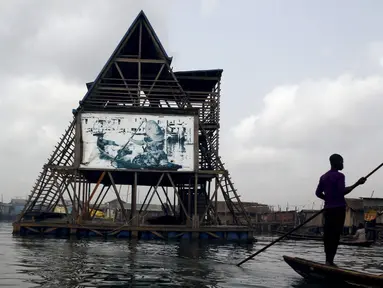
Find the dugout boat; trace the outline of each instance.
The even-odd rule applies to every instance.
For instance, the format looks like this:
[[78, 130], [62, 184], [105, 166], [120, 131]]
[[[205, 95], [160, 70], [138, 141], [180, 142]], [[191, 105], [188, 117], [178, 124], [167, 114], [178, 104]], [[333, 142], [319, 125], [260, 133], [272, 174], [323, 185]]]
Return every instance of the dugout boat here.
[[369, 247], [375, 242], [373, 241], [368, 240], [364, 241], [357, 241], [342, 240], [338, 243], [341, 245], [350, 246]]
[[341, 267], [335, 267], [295, 257], [283, 256], [285, 262], [301, 276], [307, 279], [313, 279], [317, 280], [328, 281], [334, 284], [347, 284], [356, 286], [361, 287], [369, 287], [374, 288], [383, 287], [383, 274], [378, 275], [376, 274], [361, 272], [353, 270], [340, 268]]
[[[294, 233], [287, 236], [286, 235], [286, 239], [295, 240], [308, 240], [323, 241], [323, 237], [318, 235], [315, 235], [303, 234]], [[285, 235], [287, 233], [285, 232], [277, 231], [277, 234], [281, 235]]]
[[[350, 246], [369, 247], [375, 242], [370, 240], [362, 241], [352, 240], [342, 239], [344, 240], [340, 240], [339, 245]], [[287, 236], [286, 235], [286, 239], [295, 240], [308, 240], [319, 241], [323, 241], [323, 236], [299, 234], [291, 234]], [[277, 234], [283, 235], [286, 233], [280, 232], [278, 230]]]

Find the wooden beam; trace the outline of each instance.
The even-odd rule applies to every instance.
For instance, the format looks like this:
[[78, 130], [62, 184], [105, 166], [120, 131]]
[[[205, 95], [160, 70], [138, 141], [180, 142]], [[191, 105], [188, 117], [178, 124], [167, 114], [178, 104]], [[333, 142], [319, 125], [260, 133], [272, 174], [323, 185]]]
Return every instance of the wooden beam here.
[[[217, 185], [216, 184], [215, 190], [211, 198], [209, 199], [208, 197], [208, 204], [203, 214], [200, 218], [200, 225], [203, 221], [203, 218], [207, 213], [212, 204], [213, 199], [214, 199], [218, 198], [216, 197], [217, 195], [219, 186]], [[214, 216], [215, 216], [215, 223], [217, 223], [217, 214], [216, 212]], [[217, 211], [217, 200], [215, 203], [215, 211]], [[220, 180], [215, 180], [218, 181]], [[221, 177], [223, 177], [222, 175]]]
[[134, 63], [145, 63], [162, 64], [167, 63], [166, 60], [158, 59], [148, 59], [130, 58], [123, 58], [119, 57], [115, 59], [117, 60], [115, 61], [119, 62]]
[[122, 210], [122, 212], [127, 223], [128, 222], [129, 222], [128, 216], [127, 216], [125, 208], [118, 192], [118, 190], [116, 186], [113, 178], [111, 173], [109, 172], [108, 171], [108, 175], [110, 179], [113, 189], [114, 190], [118, 201]]
[[[56, 172], [60, 172], [62, 174], [69, 174], [73, 173], [76, 169], [76, 168], [72, 166], [69, 166], [51, 165], [48, 164], [44, 167], [49, 169], [56, 170]], [[194, 173], [191, 171], [183, 171], [161, 170], [140, 170], [140, 173], [154, 173], [152, 172], [162, 173], [167, 172], [175, 174], [187, 174]], [[199, 173], [199, 177], [204, 174], [214, 175], [217, 174], [222, 174], [226, 173], [227, 170], [199, 170], [198, 173]], [[120, 168], [112, 168], [108, 169], [105, 169], [105, 171], [113, 171], [111, 172], [118, 171], [133, 172], [137, 171], [136, 169]], [[91, 168], [81, 167], [77, 170], [84, 171], [98, 171], [101, 169], [97, 168]]]
[[[86, 215], [85, 214], [89, 212], [89, 209], [88, 209], [90, 201], [91, 201], [95, 194], [100, 184], [104, 178], [107, 172], [103, 171], [100, 176], [89, 198], [84, 205], [83, 210], [81, 214], [82, 217]], [[75, 183], [75, 187], [77, 186]], [[75, 193], [76, 195], [76, 192]]]
[[[91, 210], [92, 211], [96, 209], [95, 208], [100, 198], [103, 193], [106, 186], [104, 185], [101, 189], [101, 191], [99, 192], [97, 197], [96, 200], [92, 206], [92, 207], [89, 206], [85, 208], [87, 211], [86, 213], [89, 218], [92, 219], [94, 218], [95, 212], [92, 217]], [[83, 192], [85, 194], [84, 198], [88, 198], [86, 196], [87, 192], [85, 188]], [[88, 199], [84, 200], [87, 201], [88, 201]], [[91, 211], [89, 211], [90, 209]], [[89, 203], [90, 205], [90, 202]]]
[[196, 80], [201, 80], [214, 81], [218, 81], [222, 78], [218, 76], [182, 76], [177, 74], [177, 72], [176, 71], [177, 76], [176, 74], [177, 79]]
[[[65, 183], [65, 179], [63, 179], [64, 185], [67, 186], [63, 189], [61, 190], [60, 186], [59, 188], [60, 188], [61, 191], [59, 191], [59, 198], [61, 201], [64, 207], [65, 211], [67, 215], [68, 216], [69, 216], [68, 209], [64, 199], [63, 196], [62, 196], [65, 190], [65, 189], [69, 184], [67, 183]], [[55, 176], [54, 175], [55, 179], [56, 185], [58, 185], [57, 181], [57, 177]]]
[[186, 210], [186, 209], [178, 192], [178, 190], [175, 185], [169, 173], [166, 173], [168, 178], [172, 185], [174, 190], [174, 193], [177, 195], [179, 203], [181, 206], [186, 216], [190, 221], [190, 217]]
[[166, 210], [166, 207], [163, 202], [160, 196], [158, 191], [156, 190], [155, 192], [161, 204], [163, 210]]
[[[147, 170], [143, 169], [139, 171], [141, 172], [139, 173], [164, 173], [181, 174], [186, 175], [190, 174], [192, 175], [196, 172], [188, 171], [182, 171], [162, 170]], [[199, 169], [198, 174], [200, 178], [204, 176], [204, 174], [207, 175], [225, 174], [228, 170], [200, 170]], [[114, 172], [118, 171], [129, 172], [134, 172], [138, 171], [136, 169], [118, 168], [111, 168], [109, 169], [105, 169], [105, 171], [109, 171]], [[77, 170], [84, 171], [98, 171], [101, 169], [97, 168], [80, 168]]]
[[176, 216], [176, 212], [175, 209], [172, 204], [170, 198], [169, 200], [168, 194], [164, 187], [165, 186], [161, 186], [165, 195], [167, 200], [167, 204], [171, 207], [173, 214], [173, 216]]
[[[215, 212], [215, 219], [218, 219], [218, 208], [217, 210], [218, 202], [218, 193], [215, 193], [215, 197], [214, 198], [215, 204], [214, 206], [216, 207]], [[223, 176], [222, 174], [221, 179], [220, 180], [217, 176], [215, 179], [215, 190], [218, 191], [220, 181], [222, 180]], [[226, 204], [226, 201], [225, 202]]]
[[[80, 201], [77, 196], [75, 193], [74, 195], [75, 198], [72, 199], [71, 194], [70, 196], [71, 192], [69, 189], [69, 187], [70, 185], [73, 191], [75, 190], [75, 185], [73, 185], [72, 181], [75, 177], [74, 176], [70, 179], [69, 179], [67, 189], [66, 187], [69, 196], [71, 200], [73, 205], [74, 211], [77, 209], [75, 206], [76, 201], [80, 202]], [[84, 206], [80, 205], [81, 207], [79, 208], [83, 209], [83, 207]], [[75, 180], [76, 182], [76, 179]]]
[[198, 173], [195, 174], [194, 185], [194, 191], [195, 195], [194, 196], [194, 214], [196, 218], [198, 214], [197, 208], [198, 200]]
[[[163, 69], [165, 66], [165, 64], [163, 64], [160, 69], [156, 76], [156, 77], [153, 82], [150, 88], [142, 106], [144, 106], [146, 102], [146, 101], [149, 97], [151, 95], [152, 89], [153, 89], [161, 74]], [[158, 99], [158, 103], [160, 107], [160, 99]], [[149, 100], [148, 100], [149, 102], [151, 101]]]
[[[80, 200], [77, 194], [77, 180], [78, 171], [75, 171], [73, 179], [73, 183], [70, 183], [73, 189], [73, 193], [74, 197], [73, 198], [75, 199], [75, 203], [73, 203], [73, 207], [75, 207], [75, 209], [74, 209], [76, 213], [75, 218], [78, 224], [79, 220], [80, 222], [80, 218], [81, 214], [80, 213], [83, 207], [83, 205], [80, 210]], [[77, 206], [76, 203], [76, 199], [77, 201]]]
[[134, 100], [132, 94], [131, 94], [129, 89], [130, 89], [128, 84], [127, 83], [121, 70], [117, 62], [115, 62], [115, 66], [118, 72], [121, 77], [123, 82], [124, 82], [125, 87], [127, 88], [128, 92], [129, 95], [133, 102]]
[[189, 178], [188, 189], [188, 211], [189, 215], [192, 215], [191, 202], [191, 178]]
[[151, 233], [159, 237], [160, 238], [165, 239], [165, 237], [159, 233], [155, 231], [150, 231]]
[[137, 106], [140, 106], [141, 87], [141, 81], [142, 77], [141, 72], [142, 48], [142, 22], [140, 22], [139, 27], [139, 54], [138, 56], [140, 61], [138, 63], [138, 85]]
[[148, 202], [146, 207], [145, 208], [143, 212], [145, 213], [149, 206], [153, 197], [156, 192], [158, 193], [157, 191], [158, 187], [162, 181], [162, 180], [164, 176], [164, 174], [162, 174], [157, 182], [156, 186], [155, 186], [151, 196]]
[[[91, 209], [97, 211], [104, 200], [111, 186], [108, 186], [105, 192], [104, 193], [104, 194], [101, 200], [95, 210], [93, 207], [93, 209]], [[96, 213], [95, 212], [91, 218], [92, 221], [93, 219], [94, 218]]]
[[141, 213], [143, 208], [146, 203], [147, 199], [149, 196], [150, 194], [151, 196], [151, 189], [154, 187], [152, 186], [151, 185], [147, 193], [146, 194], [146, 195], [140, 209], [139, 214]]
[[74, 161], [73, 166], [77, 168], [79, 167], [82, 161], [83, 148], [82, 137], [82, 129], [81, 114], [79, 113], [75, 118], [76, 123], [75, 124], [75, 138]]
[[205, 232], [208, 234], [217, 239], [218, 239], [222, 238], [217, 235], [217, 234], [210, 232]]
[[[89, 203], [92, 199], [98, 187], [104, 178], [106, 174], [106, 171], [103, 171], [100, 176], [90, 196], [88, 201], [87, 201], [88, 203], [84, 206], [88, 207], [89, 205]], [[110, 174], [109, 171], [108, 174]]]
[[[131, 219], [129, 220], [133, 221], [133, 219], [137, 219], [134, 217], [137, 217], [137, 193], [138, 177], [138, 173], [136, 172], [134, 172], [134, 176], [132, 188], [131, 197]], [[138, 220], [133, 223], [138, 224]]]

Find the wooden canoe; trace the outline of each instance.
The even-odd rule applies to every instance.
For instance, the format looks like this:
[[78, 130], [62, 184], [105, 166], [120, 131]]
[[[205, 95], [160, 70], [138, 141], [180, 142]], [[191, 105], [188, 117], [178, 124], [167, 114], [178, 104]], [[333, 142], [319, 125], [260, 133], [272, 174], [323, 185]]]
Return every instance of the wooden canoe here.
[[[294, 234], [294, 233], [287, 236], [286, 239], [295, 240], [308, 240], [323, 241], [323, 236], [317, 235], [298, 234]], [[283, 232], [277, 231], [277, 234], [282, 235], [286, 234], [286, 232]]]
[[307, 279], [312, 279], [324, 281], [328, 281], [334, 284], [338, 284], [344, 283], [354, 285], [361, 287], [369, 287], [374, 288], [383, 287], [383, 275], [381, 274], [379, 275], [335, 267], [330, 266], [323, 264], [295, 257], [283, 256], [286, 263], [300, 275]]
[[373, 241], [367, 241], [369, 240], [363, 241], [353, 241], [345, 240], [341, 240], [339, 243], [339, 245], [354, 246], [365, 247], [369, 247], [375, 242]]
[[[286, 237], [286, 239], [295, 240], [308, 240], [319, 241], [323, 241], [323, 236], [310, 235], [300, 234], [291, 234]], [[343, 239], [344, 240], [340, 240], [339, 245], [352, 246], [367, 247], [371, 246], [374, 242], [375, 241], [367, 241], [369, 240], [363, 241], [359, 241]], [[286, 233], [278, 232], [280, 231], [276, 232], [281, 235], [283, 235]]]

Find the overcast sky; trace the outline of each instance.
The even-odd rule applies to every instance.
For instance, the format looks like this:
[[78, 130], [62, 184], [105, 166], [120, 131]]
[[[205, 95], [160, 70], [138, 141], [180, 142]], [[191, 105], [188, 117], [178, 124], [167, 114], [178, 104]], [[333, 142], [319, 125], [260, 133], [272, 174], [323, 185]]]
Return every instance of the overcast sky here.
[[[216, 0], [186, 1], [88, 1], [0, 0], [0, 114], [3, 129], [0, 153], [3, 168], [0, 175], [1, 189], [5, 201], [15, 196], [26, 196], [57, 141], [72, 118], [71, 109], [76, 107], [86, 91], [85, 83], [94, 79], [129, 26], [142, 8], [146, 13], [169, 55], [174, 57], [173, 64], [175, 70], [223, 68], [224, 72], [222, 81], [221, 138], [221, 155], [243, 200], [286, 206], [321, 204], [313, 195], [320, 175], [328, 169], [328, 156], [335, 152], [344, 155], [346, 182], [351, 184], [383, 161], [383, 29], [383, 1], [271, 1], [220, 1]], [[375, 190], [374, 196], [383, 197], [383, 170], [378, 172], [362, 187], [352, 193], [351, 197], [368, 196]]]

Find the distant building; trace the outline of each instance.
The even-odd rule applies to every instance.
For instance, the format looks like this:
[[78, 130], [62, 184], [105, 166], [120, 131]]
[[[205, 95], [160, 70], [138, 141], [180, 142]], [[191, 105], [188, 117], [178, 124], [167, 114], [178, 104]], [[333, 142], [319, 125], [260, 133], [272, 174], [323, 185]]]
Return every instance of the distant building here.
[[242, 203], [245, 208], [245, 209], [249, 215], [251, 217], [256, 215], [257, 214], [269, 213], [271, 210], [269, 206], [268, 205], [255, 202], [242, 202]]
[[276, 211], [278, 212], [274, 212], [275, 216], [275, 219], [277, 223], [294, 225], [296, 221], [296, 211]]
[[[298, 225], [304, 223], [308, 219], [320, 211], [321, 210], [306, 209], [304, 209], [299, 212], [297, 217], [298, 219], [297, 223]], [[305, 228], [318, 227], [323, 227], [324, 222], [323, 213], [320, 214], [305, 224]]]
[[[121, 210], [121, 206], [118, 200], [119, 199], [115, 199], [104, 204], [106, 208], [102, 209], [106, 212], [106, 217], [109, 218], [117, 220], [122, 220], [123, 218], [122, 212]], [[143, 208], [142, 207], [142, 214], [140, 219], [141, 223], [145, 223], [147, 219], [166, 215], [162, 208], [162, 205], [158, 204], [149, 204], [149, 205], [145, 212], [143, 212], [147, 205], [145, 204]], [[121, 200], [121, 201], [126, 212], [128, 217], [130, 217], [131, 211], [131, 204]], [[136, 206], [137, 212], [139, 212], [142, 206], [142, 204], [137, 204]]]
[[363, 208], [367, 239], [372, 240], [377, 240], [378, 238], [382, 239], [383, 231], [383, 221], [382, 217], [383, 211], [383, 198], [362, 198], [363, 202]]
[[362, 199], [354, 198], [346, 198], [346, 215], [345, 220], [344, 227], [351, 235], [355, 231], [357, 226], [361, 223], [363, 224], [364, 222], [364, 216], [363, 201]]
[[261, 215], [260, 222], [272, 224], [289, 225], [294, 225], [296, 222], [296, 218], [297, 212], [295, 211], [274, 211], [276, 212], [272, 212], [264, 213]]
[[27, 200], [26, 199], [22, 199], [14, 198], [15, 199], [11, 199], [10, 203], [9, 203], [11, 207], [10, 208], [10, 215], [15, 216], [19, 214], [20, 214], [27, 202]]
[[[262, 215], [271, 211], [270, 207], [268, 205], [255, 202], [242, 202], [242, 206], [243, 205], [246, 212], [247, 212], [253, 223], [257, 223], [261, 221]], [[233, 215], [231, 213], [225, 201], [217, 201], [217, 212], [218, 216], [223, 224], [230, 225], [234, 223]], [[238, 203], [233, 203], [233, 205], [238, 205]]]
[[10, 215], [11, 205], [7, 203], [4, 203], [0, 202], [0, 220], [3, 220], [10, 219]]
[[362, 198], [363, 206], [364, 219], [367, 221], [376, 219], [376, 224], [383, 224], [383, 216], [378, 217], [380, 216], [378, 215], [383, 214], [383, 198]]

